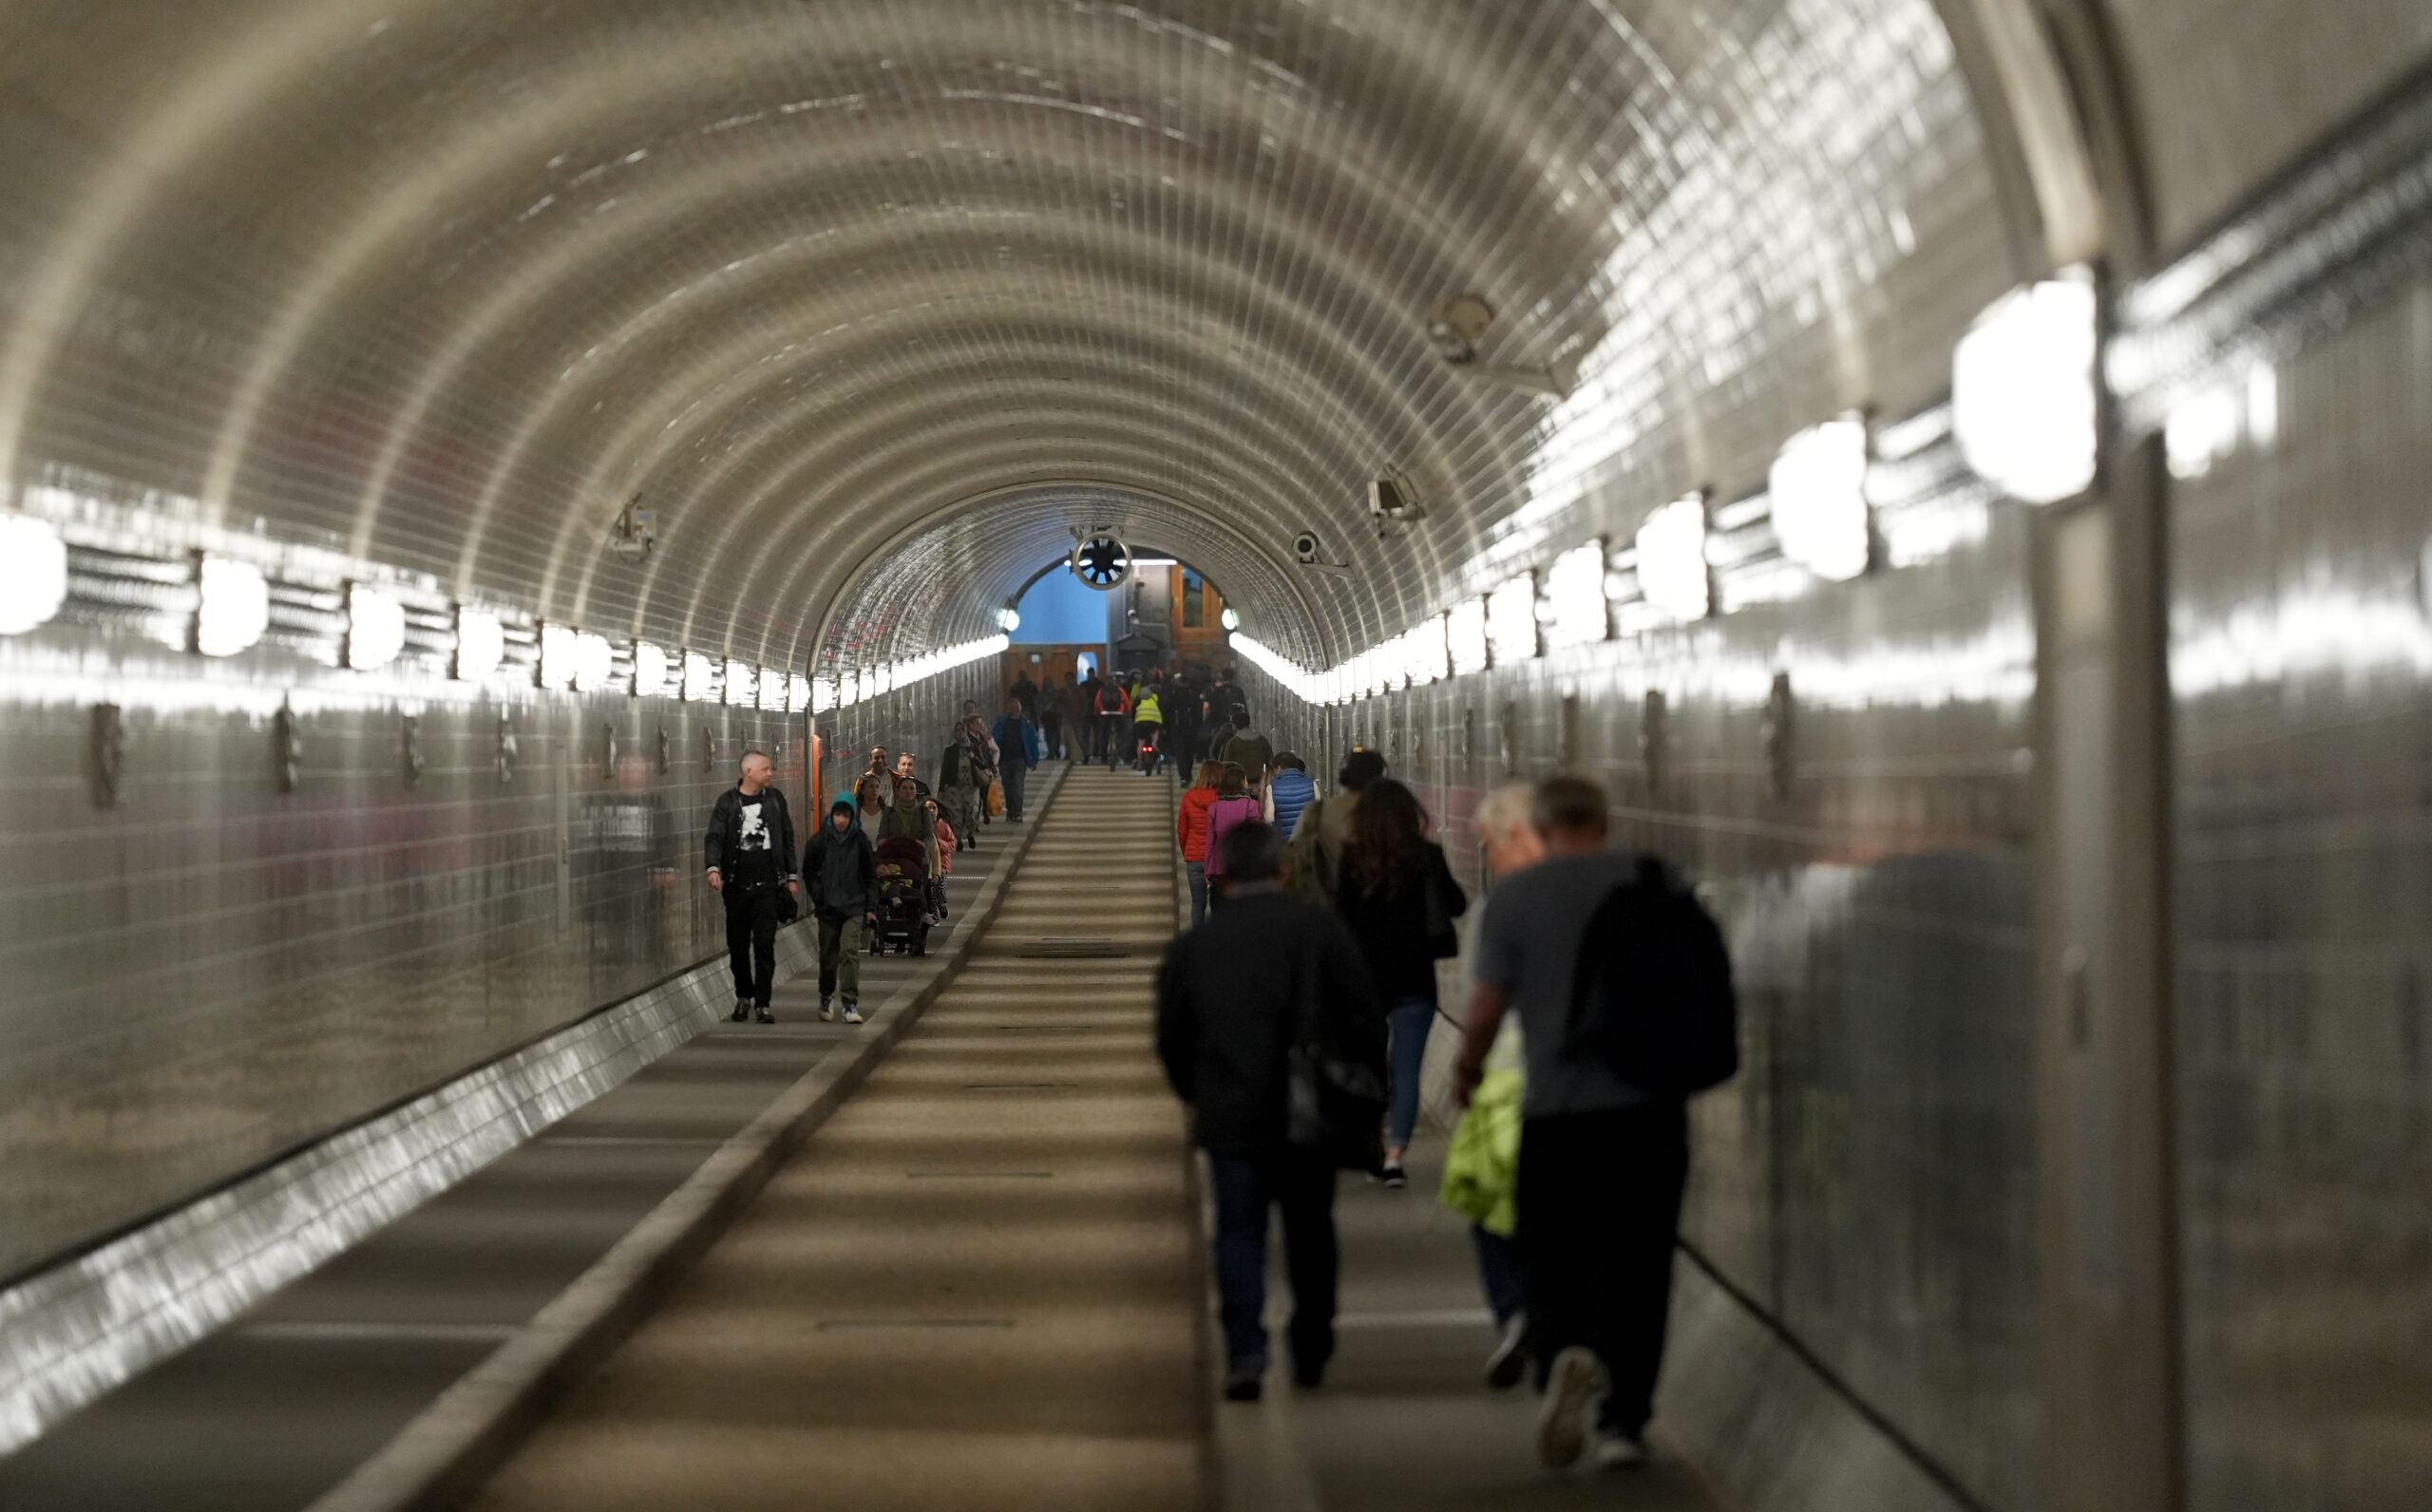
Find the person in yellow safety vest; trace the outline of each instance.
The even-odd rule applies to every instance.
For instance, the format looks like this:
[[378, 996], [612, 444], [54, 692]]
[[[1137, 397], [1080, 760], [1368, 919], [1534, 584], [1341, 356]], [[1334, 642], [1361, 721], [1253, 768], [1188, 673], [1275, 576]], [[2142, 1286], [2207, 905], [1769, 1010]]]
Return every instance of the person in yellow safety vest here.
[[1142, 772], [1152, 777], [1157, 774], [1164, 730], [1164, 720], [1158, 688], [1155, 683], [1143, 683], [1133, 709], [1133, 728]]

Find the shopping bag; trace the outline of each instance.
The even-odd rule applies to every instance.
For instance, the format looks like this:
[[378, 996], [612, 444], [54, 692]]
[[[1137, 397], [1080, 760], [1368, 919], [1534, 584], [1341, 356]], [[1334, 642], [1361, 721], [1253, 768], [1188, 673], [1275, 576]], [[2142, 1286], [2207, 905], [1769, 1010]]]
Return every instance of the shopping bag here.
[[988, 814], [993, 817], [1002, 817], [1005, 811], [1005, 806], [1001, 784], [991, 784], [987, 789], [986, 803]]

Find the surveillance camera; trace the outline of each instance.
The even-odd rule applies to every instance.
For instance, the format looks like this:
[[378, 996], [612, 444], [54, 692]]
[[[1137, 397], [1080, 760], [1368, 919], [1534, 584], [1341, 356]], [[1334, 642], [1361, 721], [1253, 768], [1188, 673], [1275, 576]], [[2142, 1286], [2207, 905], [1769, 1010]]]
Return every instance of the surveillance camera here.
[[1314, 531], [1302, 530], [1296, 535], [1293, 541], [1293, 548], [1297, 559], [1303, 564], [1312, 564], [1319, 561], [1320, 554], [1320, 540]]

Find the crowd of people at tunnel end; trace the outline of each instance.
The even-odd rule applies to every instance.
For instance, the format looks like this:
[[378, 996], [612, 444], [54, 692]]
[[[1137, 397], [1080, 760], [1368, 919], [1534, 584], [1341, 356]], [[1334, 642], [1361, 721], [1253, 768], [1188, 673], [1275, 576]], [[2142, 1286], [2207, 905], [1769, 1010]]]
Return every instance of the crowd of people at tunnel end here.
[[1219, 756], [1199, 764], [1178, 812], [1176, 833], [1190, 878], [1193, 927], [1171, 943], [1159, 975], [1158, 1052], [1206, 1160], [1216, 1216], [1212, 1247], [1230, 1401], [1257, 1402], [1269, 1366], [1265, 1270], [1269, 1215], [1280, 1211], [1290, 1295], [1287, 1356], [1299, 1389], [1320, 1388], [1334, 1351], [1340, 1253], [1332, 1214], [1339, 1174], [1355, 1170], [1388, 1187], [1404, 1187], [1427, 1043], [1440, 1019], [1458, 1050], [1452, 1087], [1462, 1111], [1447, 1151], [1440, 1201], [1469, 1219], [1480, 1281], [1497, 1326], [1485, 1384], [1506, 1389], [1528, 1376], [1541, 1394], [1535, 1449], [1548, 1467], [1643, 1465], [1669, 1311], [1673, 1253], [1689, 1160], [1686, 1099], [1737, 1070], [1737, 1012], [1723, 936], [1680, 876], [1660, 859], [1609, 844], [1607, 794], [1590, 780], [1564, 775], [1490, 792], [1472, 815], [1490, 885], [1466, 953], [1470, 1000], [1457, 1022], [1438, 1003], [1437, 962], [1463, 955], [1459, 923], [1469, 907], [1417, 796], [1364, 747], [1344, 760], [1335, 793], [1319, 799], [1298, 754], [1275, 750], [1257, 767]]

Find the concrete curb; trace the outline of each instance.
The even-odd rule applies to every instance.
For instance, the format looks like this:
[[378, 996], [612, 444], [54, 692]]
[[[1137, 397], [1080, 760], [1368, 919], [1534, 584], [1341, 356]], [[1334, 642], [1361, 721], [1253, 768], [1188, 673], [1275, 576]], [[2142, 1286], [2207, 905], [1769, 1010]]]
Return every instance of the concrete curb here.
[[1004, 861], [984, 880], [950, 952], [929, 961], [878, 1007], [873, 1032], [850, 1055], [832, 1055], [791, 1086], [507, 1342], [442, 1394], [341, 1483], [312, 1503], [309, 1512], [435, 1512], [468, 1501], [561, 1398], [589, 1375], [666, 1296], [796, 1151], [856, 1089], [965, 967], [975, 943], [992, 922], [1044, 816], [1064, 786], [1060, 770], [1032, 803], [1032, 816]]

